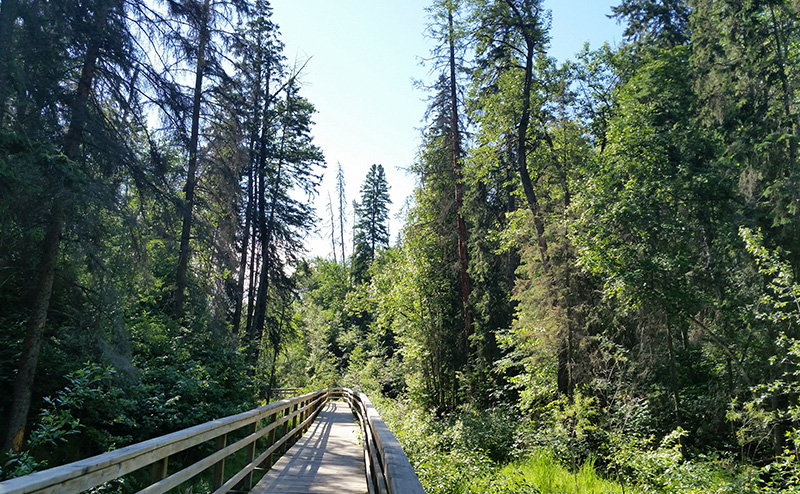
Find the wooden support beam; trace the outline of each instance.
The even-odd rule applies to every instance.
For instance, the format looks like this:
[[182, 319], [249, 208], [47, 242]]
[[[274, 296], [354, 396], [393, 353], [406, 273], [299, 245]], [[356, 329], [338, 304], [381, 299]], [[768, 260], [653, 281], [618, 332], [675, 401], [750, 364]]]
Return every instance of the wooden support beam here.
[[[224, 458], [217, 463], [216, 463], [214, 468], [213, 485], [214, 490], [218, 489], [224, 482], [224, 475], [225, 463], [226, 459]], [[219, 451], [227, 446], [227, 434], [225, 434], [216, 438], [216, 450]]]

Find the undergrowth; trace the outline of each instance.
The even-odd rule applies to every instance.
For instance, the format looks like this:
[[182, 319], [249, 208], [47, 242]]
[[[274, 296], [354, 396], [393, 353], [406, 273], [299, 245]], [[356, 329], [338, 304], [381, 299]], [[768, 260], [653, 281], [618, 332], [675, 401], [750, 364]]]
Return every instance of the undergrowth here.
[[[567, 456], [557, 430], [536, 430], [536, 425], [520, 418], [517, 410], [503, 407], [480, 411], [469, 407], [442, 419], [406, 401], [378, 399], [376, 405], [387, 424], [403, 446], [426, 492], [430, 494], [489, 494], [534, 493], [538, 494], [673, 493], [698, 494], [702, 493], [739, 494], [777, 492], [762, 485], [758, 469], [738, 463], [730, 458], [705, 456], [688, 459], [681, 449], [681, 439], [686, 433], [679, 429], [658, 442], [636, 438], [625, 441], [620, 438], [606, 445], [606, 454], [603, 458]], [[531, 437], [550, 437], [551, 444], [540, 440], [532, 441]]]

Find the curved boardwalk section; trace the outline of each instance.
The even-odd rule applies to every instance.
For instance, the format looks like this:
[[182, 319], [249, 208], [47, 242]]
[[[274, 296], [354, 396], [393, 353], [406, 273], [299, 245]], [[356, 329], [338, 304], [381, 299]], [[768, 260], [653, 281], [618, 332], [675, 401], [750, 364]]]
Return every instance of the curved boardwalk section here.
[[359, 443], [360, 429], [347, 403], [341, 402], [329, 402], [302, 438], [279, 459], [272, 468], [250, 492], [256, 494], [345, 493], [362, 494], [367, 492], [364, 456], [364, 449]]

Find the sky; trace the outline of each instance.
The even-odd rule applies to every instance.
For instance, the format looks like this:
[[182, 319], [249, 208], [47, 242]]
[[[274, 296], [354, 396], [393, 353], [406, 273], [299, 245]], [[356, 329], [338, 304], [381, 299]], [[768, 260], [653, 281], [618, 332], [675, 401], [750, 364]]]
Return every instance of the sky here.
[[[433, 77], [423, 63], [435, 43], [425, 35], [429, 0], [272, 0], [273, 21], [279, 25], [285, 55], [290, 66], [306, 64], [300, 79], [303, 85], [300, 93], [316, 106], [313, 133], [315, 143], [323, 150], [327, 164], [319, 194], [315, 203], [319, 218], [318, 231], [309, 235], [306, 241], [310, 256], [331, 257], [328, 197], [335, 203], [335, 182], [337, 163], [342, 164], [346, 184], [347, 218], [352, 224], [352, 200], [359, 200], [359, 191], [371, 164], [382, 164], [386, 172], [392, 203], [390, 213], [390, 235], [394, 244], [402, 224], [401, 212], [416, 180], [407, 171], [417, 158], [428, 94], [416, 85], [415, 81], [429, 82]], [[622, 27], [607, 17], [619, 0], [544, 0], [544, 6], [552, 11], [549, 54], [562, 61], [573, 58], [586, 42], [597, 48], [607, 41], [613, 45], [622, 41]], [[350, 231], [346, 225], [346, 255], [351, 253]]]

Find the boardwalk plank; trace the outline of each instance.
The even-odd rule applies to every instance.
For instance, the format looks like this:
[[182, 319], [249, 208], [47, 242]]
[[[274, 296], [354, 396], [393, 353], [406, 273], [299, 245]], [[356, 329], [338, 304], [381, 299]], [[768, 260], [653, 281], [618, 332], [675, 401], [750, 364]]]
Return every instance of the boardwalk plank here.
[[256, 486], [251, 490], [251, 494], [303, 494], [308, 493], [363, 494], [367, 492], [363, 447], [359, 443], [358, 437], [360, 430], [348, 405], [343, 402], [329, 402], [302, 438], [284, 455], [280, 459]]

